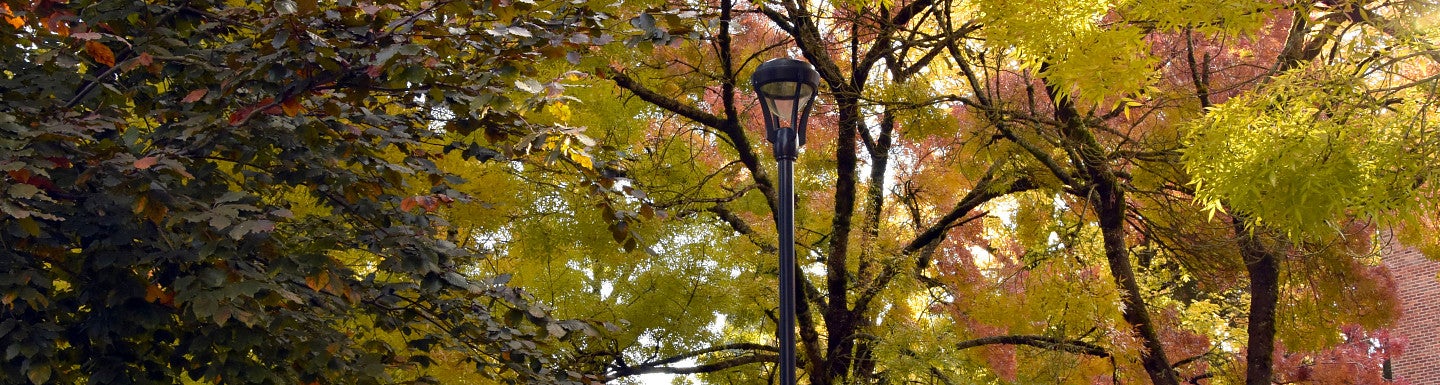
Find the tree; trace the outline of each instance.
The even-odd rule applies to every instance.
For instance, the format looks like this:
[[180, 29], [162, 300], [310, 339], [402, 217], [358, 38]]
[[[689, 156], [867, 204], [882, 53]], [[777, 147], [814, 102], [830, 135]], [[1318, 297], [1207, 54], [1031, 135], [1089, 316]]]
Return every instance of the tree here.
[[795, 55], [816, 65], [826, 89], [799, 163], [800, 357], [807, 383], [1230, 383], [1298, 380], [1337, 359], [1364, 361], [1356, 373], [1379, 373], [1379, 360], [1398, 351], [1378, 330], [1393, 312], [1388, 283], [1374, 261], [1373, 234], [1391, 228], [1413, 241], [1435, 240], [1431, 107], [1434, 61], [1417, 5], [1405, 3], [1153, 1], [1101, 3], [923, 0], [892, 2], [720, 2], [315, 2], [155, 4], [117, 1], [4, 3], [0, 121], [5, 179], [0, 241], [7, 246], [0, 325], [6, 381], [57, 382], [424, 382], [429, 374], [525, 383], [627, 382], [644, 373], [697, 374], [708, 383], [758, 383], [773, 379], [775, 188], [747, 75], [765, 58]]
[[[1078, 373], [1070, 381], [1083, 382], [1115, 376], [1169, 385], [1217, 378], [1266, 384], [1273, 380], [1276, 342], [1325, 341], [1304, 349], [1329, 350], [1347, 322], [1375, 329], [1393, 312], [1384, 276], [1377, 274], [1369, 239], [1378, 227], [1398, 226], [1416, 240], [1431, 232], [1430, 134], [1425, 119], [1432, 69], [1415, 5], [1399, 3], [1144, 2], [1083, 4], [921, 1], [903, 2], [655, 3], [613, 11], [629, 18], [628, 49], [605, 47], [609, 62], [584, 62], [598, 78], [580, 82], [598, 94], [570, 110], [604, 126], [600, 158], [619, 159], [631, 190], [645, 191], [634, 207], [667, 209], [670, 219], [628, 223], [641, 250], [628, 252], [580, 244], [574, 252], [592, 257], [535, 263], [576, 281], [529, 277], [526, 284], [605, 303], [597, 312], [624, 313], [622, 303], [688, 298], [677, 314], [649, 306], [644, 317], [693, 323], [673, 330], [658, 323], [637, 324], [632, 337], [597, 351], [615, 378], [648, 372], [715, 373], [706, 380], [742, 382], [767, 375], [752, 364], [765, 361], [769, 326], [754, 323], [775, 301], [715, 300], [714, 292], [728, 289], [748, 298], [770, 286], [774, 190], [745, 76], [766, 57], [801, 56], [816, 66], [828, 88], [800, 163], [801, 359], [810, 384], [914, 380], [944, 382], [966, 377], [1010, 381], [1037, 373]], [[582, 210], [568, 220], [595, 215], [597, 223], [547, 223], [550, 232], [576, 231], [628, 213]], [[1362, 299], [1381, 303], [1316, 322], [1319, 313]], [[1328, 145], [1297, 152], [1295, 138], [1329, 139]], [[725, 321], [721, 333], [696, 327], [720, 315]], [[1023, 368], [1008, 358], [1039, 349]], [[1245, 346], [1245, 362], [1234, 361], [1235, 346]], [[700, 270], [671, 269], [679, 259]], [[1226, 132], [1260, 127], [1251, 137]], [[510, 249], [520, 261], [537, 253]], [[619, 268], [605, 261], [642, 260]]]
[[[497, 381], [512, 383], [595, 383], [598, 377], [563, 369], [560, 343], [599, 334], [600, 323], [555, 319], [532, 295], [507, 284], [508, 275], [473, 275], [473, 263], [485, 258], [444, 238], [445, 223], [434, 211], [467, 198], [452, 187], [462, 180], [436, 165], [447, 154], [479, 162], [519, 153], [520, 139], [541, 141], [572, 136], [525, 121], [519, 112], [554, 94], [511, 100], [511, 89], [538, 89], [530, 62], [545, 55], [563, 57], [605, 17], [576, 3], [514, 4], [403, 1], [320, 4], [314, 1], [238, 2], [46, 1], [0, 2], [0, 166], [6, 173], [0, 188], [0, 294], [1, 383], [377, 383], [434, 381], [414, 374], [437, 360], [432, 353]], [[481, 143], [464, 139], [472, 130], [497, 139]]]

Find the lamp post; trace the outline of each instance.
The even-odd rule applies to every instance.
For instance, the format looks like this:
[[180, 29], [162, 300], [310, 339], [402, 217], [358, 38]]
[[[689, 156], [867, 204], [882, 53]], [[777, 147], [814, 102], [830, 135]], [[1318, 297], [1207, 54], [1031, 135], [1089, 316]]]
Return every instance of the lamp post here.
[[779, 340], [779, 371], [780, 385], [792, 385], [796, 384], [795, 339], [796, 263], [794, 245], [794, 223], [795, 195], [793, 189], [793, 166], [800, 148], [805, 142], [805, 128], [819, 83], [819, 75], [809, 63], [793, 59], [781, 58], [763, 62], [752, 76], [752, 85], [759, 97], [764, 115], [767, 139], [772, 145], [778, 168], [779, 180], [777, 224], [779, 253], [779, 321], [777, 327], [777, 336]]

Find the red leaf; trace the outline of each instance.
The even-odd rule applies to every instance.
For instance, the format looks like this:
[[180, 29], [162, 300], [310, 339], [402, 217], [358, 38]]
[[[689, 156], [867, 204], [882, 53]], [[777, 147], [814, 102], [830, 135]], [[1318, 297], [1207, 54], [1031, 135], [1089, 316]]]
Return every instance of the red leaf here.
[[256, 109], [266, 106], [273, 102], [273, 98], [267, 98], [263, 99], [257, 103], [239, 110], [232, 114], [229, 119], [229, 125], [236, 126], [243, 124]]
[[95, 41], [87, 41], [85, 44], [85, 51], [98, 63], [104, 64], [108, 66], [115, 66], [115, 58], [113, 53], [105, 44]]
[[402, 211], [410, 211], [418, 205], [416, 197], [409, 197], [402, 199], [400, 206]]
[[144, 170], [149, 168], [155, 165], [159, 161], [158, 157], [153, 156], [149, 156], [136, 160], [133, 165], [138, 169]]
[[233, 113], [228, 120], [231, 126], [236, 126], [241, 125], [248, 116], [253, 109], [254, 108], [244, 108]]
[[182, 100], [183, 103], [192, 103], [197, 101], [204, 97], [208, 92], [208, 88], [201, 88], [192, 91], [187, 94]]

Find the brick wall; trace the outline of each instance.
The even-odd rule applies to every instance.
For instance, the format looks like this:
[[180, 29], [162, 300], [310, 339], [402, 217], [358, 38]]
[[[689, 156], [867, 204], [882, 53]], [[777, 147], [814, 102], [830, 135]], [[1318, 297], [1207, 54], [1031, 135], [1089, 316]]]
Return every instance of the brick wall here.
[[1440, 385], [1440, 279], [1436, 278], [1440, 270], [1440, 262], [1429, 260], [1415, 249], [1405, 248], [1392, 241], [1389, 250], [1384, 258], [1384, 263], [1391, 272], [1397, 286], [1403, 312], [1394, 328], [1395, 333], [1408, 338], [1407, 350], [1401, 356], [1394, 359], [1392, 365], [1396, 379], [1406, 379], [1416, 385]]

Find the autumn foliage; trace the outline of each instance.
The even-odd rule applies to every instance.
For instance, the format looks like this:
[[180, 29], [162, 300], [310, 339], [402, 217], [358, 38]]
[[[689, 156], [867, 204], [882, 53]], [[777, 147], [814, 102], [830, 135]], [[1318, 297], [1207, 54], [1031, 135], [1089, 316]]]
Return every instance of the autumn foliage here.
[[0, 383], [637, 383], [648, 374], [684, 375], [691, 384], [775, 383], [778, 184], [749, 77], [759, 63], [778, 56], [804, 59], [820, 72], [822, 88], [797, 165], [798, 325], [800, 371], [805, 384], [1375, 384], [1425, 381], [1391, 378], [1387, 359], [1404, 354], [1406, 341], [1385, 329], [1400, 310], [1375, 240], [1392, 235], [1422, 250], [1439, 251], [1435, 110], [1437, 19], [1427, 3], [1403, 1], [1015, 1], [1008, 0], [800, 1], [283, 0], [271, 2], [205, 1], [0, 1], [0, 306]]

